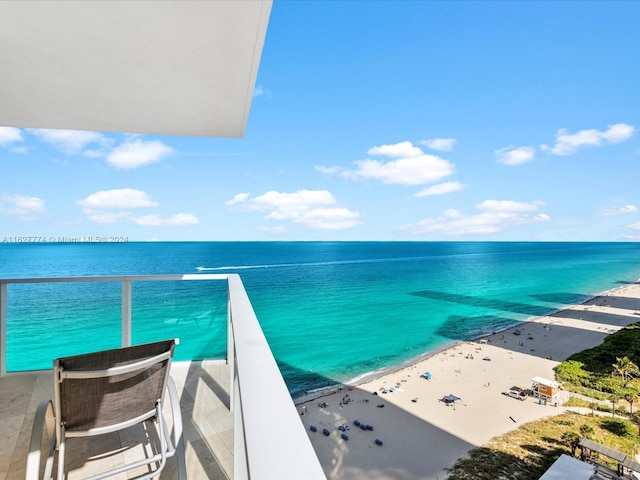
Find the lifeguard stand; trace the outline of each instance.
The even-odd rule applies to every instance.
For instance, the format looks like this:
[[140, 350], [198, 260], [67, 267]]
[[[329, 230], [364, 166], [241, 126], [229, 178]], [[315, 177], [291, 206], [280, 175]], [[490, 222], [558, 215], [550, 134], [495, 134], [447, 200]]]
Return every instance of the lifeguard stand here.
[[546, 404], [549, 403], [557, 407], [559, 403], [559, 392], [561, 384], [558, 382], [539, 377], [534, 377], [532, 380], [532, 388], [534, 397], [538, 399]]

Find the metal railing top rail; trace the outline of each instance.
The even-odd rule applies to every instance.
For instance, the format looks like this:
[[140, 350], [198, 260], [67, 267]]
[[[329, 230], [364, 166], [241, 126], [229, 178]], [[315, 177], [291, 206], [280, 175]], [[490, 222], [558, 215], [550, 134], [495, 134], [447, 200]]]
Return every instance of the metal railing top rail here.
[[9, 278], [0, 278], [0, 284], [15, 284], [38, 283], [61, 283], [84, 282], [107, 282], [136, 281], [159, 281], [202, 280], [227, 280], [230, 274], [164, 274], [160, 275], [156, 274], [154, 275], [117, 275], [95, 276], [77, 276], [55, 277]]
[[[246, 293], [238, 275], [229, 275], [229, 289], [233, 294], [230, 301], [230, 312], [236, 374], [243, 419], [242, 428], [243, 442], [246, 450], [251, 452], [260, 451], [260, 455], [247, 455], [247, 464], [248, 478], [266, 478], [282, 480], [317, 479], [327, 479], [324, 473], [291, 397]], [[256, 472], [271, 472], [267, 476]], [[282, 458], [282, 451], [286, 451], [285, 458]], [[277, 456], [283, 460], [276, 460]]]

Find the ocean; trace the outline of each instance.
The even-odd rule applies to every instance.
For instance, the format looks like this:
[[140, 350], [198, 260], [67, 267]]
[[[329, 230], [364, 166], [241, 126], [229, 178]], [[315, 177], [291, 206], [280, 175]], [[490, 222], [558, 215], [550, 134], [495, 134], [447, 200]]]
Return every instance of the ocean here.
[[[640, 276], [640, 243], [450, 242], [135, 242], [127, 243], [0, 243], [0, 278], [160, 274], [239, 273], [291, 393], [296, 396], [308, 390], [354, 379], [402, 364], [455, 341], [471, 339], [546, 314], [624, 284], [636, 282]], [[7, 362], [9, 371], [49, 368], [54, 357], [119, 346], [120, 336], [120, 283], [92, 283], [86, 284], [9, 285]], [[138, 282], [133, 287], [133, 342], [137, 343], [175, 336], [182, 340], [176, 352], [176, 359], [224, 358], [226, 351], [226, 288], [223, 282]]]

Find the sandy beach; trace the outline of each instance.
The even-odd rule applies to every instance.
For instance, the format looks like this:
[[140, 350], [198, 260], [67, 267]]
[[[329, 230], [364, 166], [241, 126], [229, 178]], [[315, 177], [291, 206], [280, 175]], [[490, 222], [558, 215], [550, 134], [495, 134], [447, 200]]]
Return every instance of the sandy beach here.
[[[555, 366], [571, 354], [600, 344], [606, 336], [631, 323], [640, 321], [640, 283], [624, 286], [558, 312], [470, 342], [463, 342], [399, 370], [354, 386], [347, 386], [318, 398], [298, 402], [298, 409], [328, 478], [338, 480], [356, 479], [397, 480], [411, 479], [440, 480], [448, 478], [445, 470], [472, 448], [483, 445], [493, 437], [517, 428], [521, 424], [564, 412], [562, 403], [569, 395], [562, 391], [560, 406], [545, 405], [530, 397], [523, 402], [501, 394], [512, 387], [531, 388], [531, 379], [537, 376], [553, 380]], [[461, 398], [451, 406], [441, 401], [443, 397], [451, 394]], [[426, 372], [431, 374], [430, 380], [420, 376]], [[357, 427], [358, 422], [370, 428]]]

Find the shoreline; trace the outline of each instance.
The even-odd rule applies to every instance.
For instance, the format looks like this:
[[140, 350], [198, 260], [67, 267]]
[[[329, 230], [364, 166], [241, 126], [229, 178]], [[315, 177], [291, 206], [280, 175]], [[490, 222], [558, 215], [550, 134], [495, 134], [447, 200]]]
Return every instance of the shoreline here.
[[590, 296], [580, 303], [565, 306], [550, 310], [547, 315], [539, 316], [533, 316], [521, 321], [516, 321], [514, 324], [481, 334], [468, 340], [454, 340], [450, 341], [409, 359], [399, 364], [389, 366], [357, 376], [350, 380], [312, 389], [292, 397], [295, 405], [300, 405], [312, 400], [350, 388], [356, 387], [412, 367], [417, 364], [442, 352], [453, 348], [463, 343], [470, 342], [476, 342], [507, 331], [533, 323], [537, 323], [541, 319], [551, 317], [568, 309], [581, 306], [602, 297], [610, 296], [628, 286], [640, 284], [640, 277], [634, 282], [612, 288]]
[[[539, 404], [532, 397], [520, 402], [501, 393], [513, 387], [530, 388], [532, 378], [538, 376], [554, 381], [554, 367], [573, 353], [598, 345], [611, 333], [640, 320], [640, 283], [635, 281], [592, 296], [582, 302], [479, 336], [472, 340], [454, 342], [397, 366], [363, 376], [352, 384], [339, 384], [316, 391], [317, 395], [303, 397], [295, 401], [302, 420], [327, 476], [330, 480], [369, 479], [375, 480], [408, 479], [441, 480], [447, 478], [446, 469], [473, 448], [483, 445], [494, 437], [517, 428], [520, 424], [562, 413], [565, 408]], [[452, 394], [462, 399], [452, 405], [442, 402], [443, 397]], [[364, 431], [353, 424], [355, 420], [372, 425], [373, 431]], [[561, 405], [569, 394], [561, 390]], [[430, 372], [432, 379], [420, 378], [426, 372]], [[374, 443], [377, 438], [383, 445]]]

